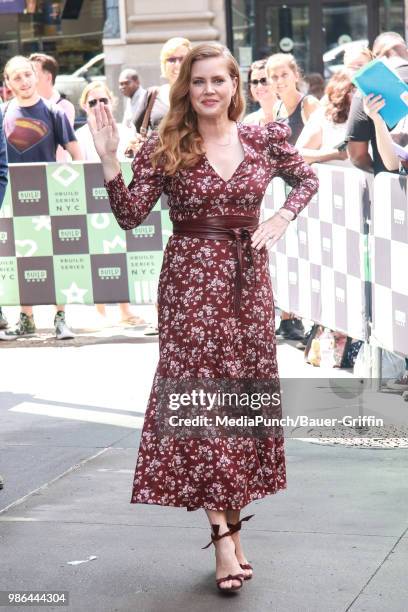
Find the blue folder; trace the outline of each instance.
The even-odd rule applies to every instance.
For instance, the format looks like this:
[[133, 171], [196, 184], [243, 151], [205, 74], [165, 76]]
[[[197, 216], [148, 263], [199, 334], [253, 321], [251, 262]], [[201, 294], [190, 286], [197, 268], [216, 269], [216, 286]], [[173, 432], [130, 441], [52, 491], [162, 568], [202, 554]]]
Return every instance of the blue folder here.
[[379, 112], [390, 129], [393, 128], [400, 120], [408, 114], [408, 87], [400, 77], [381, 60], [377, 59], [370, 62], [360, 69], [351, 80], [358, 88], [365, 97], [370, 94], [381, 95], [387, 104]]

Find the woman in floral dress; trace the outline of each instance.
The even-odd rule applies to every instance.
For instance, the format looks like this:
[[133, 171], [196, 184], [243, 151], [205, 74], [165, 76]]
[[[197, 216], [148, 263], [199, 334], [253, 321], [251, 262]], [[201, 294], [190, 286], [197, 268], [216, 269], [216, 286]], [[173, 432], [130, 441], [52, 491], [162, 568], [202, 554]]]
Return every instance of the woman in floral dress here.
[[[118, 138], [115, 123], [108, 109], [96, 106], [89, 124], [103, 165], [105, 182], [113, 212], [122, 228], [131, 229], [143, 222], [163, 192], [167, 195], [174, 232], [166, 247], [159, 285], [159, 313], [160, 357], [145, 418], [133, 485], [132, 503], [155, 504], [205, 510], [213, 529], [212, 538], [215, 547], [217, 586], [224, 591], [236, 590], [253, 575], [239, 539], [240, 510], [249, 503], [286, 487], [283, 438], [232, 435], [200, 437], [192, 429], [185, 437], [160, 432], [159, 404], [162, 380], [278, 380], [274, 326], [273, 301], [266, 246], [274, 244], [284, 233], [289, 223], [306, 205], [317, 189], [317, 177], [286, 139], [291, 132], [287, 126], [274, 123], [263, 126], [246, 126], [238, 122], [244, 110], [239, 68], [231, 53], [222, 44], [199, 44], [184, 59], [179, 76], [170, 93], [170, 110], [160, 127], [148, 140], [133, 161], [133, 178], [129, 186], [125, 185], [116, 156]], [[293, 187], [283, 208], [266, 222], [259, 224], [260, 205], [267, 185], [274, 176], [280, 176]]]

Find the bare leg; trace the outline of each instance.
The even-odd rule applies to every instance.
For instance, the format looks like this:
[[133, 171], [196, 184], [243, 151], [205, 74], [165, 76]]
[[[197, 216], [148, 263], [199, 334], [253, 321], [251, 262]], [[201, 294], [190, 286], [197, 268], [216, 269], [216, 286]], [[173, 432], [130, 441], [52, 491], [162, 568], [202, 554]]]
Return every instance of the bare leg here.
[[[241, 544], [240, 535], [240, 531], [233, 533], [232, 538], [235, 545], [235, 552], [237, 560], [241, 564], [248, 564], [248, 561], [245, 555]], [[226, 514], [227, 514], [227, 522], [232, 524], [236, 524], [240, 518], [240, 510], [228, 510]], [[248, 569], [242, 570], [242, 571], [246, 577], [252, 576], [252, 570]]]
[[105, 304], [95, 304], [95, 307], [99, 315], [103, 316], [101, 317], [106, 317], [106, 308]]
[[130, 304], [128, 303], [119, 303], [119, 307], [120, 311], [121, 321], [126, 321], [129, 319], [133, 319], [134, 323], [135, 324], [139, 324], [141, 325], [146, 323], [143, 318], [139, 317], [139, 316], [134, 314], [130, 308]]
[[[235, 546], [231, 537], [227, 536], [214, 543], [216, 562], [216, 579], [218, 579], [225, 576], [243, 573], [243, 571], [240, 567], [235, 554]], [[220, 525], [219, 534], [221, 535], [227, 531], [228, 531], [226, 512], [218, 511], [212, 511], [206, 510], [210, 525], [215, 524]], [[238, 587], [240, 583], [238, 580], [229, 580], [220, 584], [220, 587], [224, 589], [229, 589], [232, 587]]]

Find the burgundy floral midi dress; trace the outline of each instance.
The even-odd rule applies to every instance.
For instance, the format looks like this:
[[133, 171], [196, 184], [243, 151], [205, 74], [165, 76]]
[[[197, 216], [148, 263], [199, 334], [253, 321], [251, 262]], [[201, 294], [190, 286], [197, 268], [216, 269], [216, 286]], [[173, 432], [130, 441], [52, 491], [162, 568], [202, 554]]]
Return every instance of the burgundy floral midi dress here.
[[[239, 314], [234, 313], [234, 286], [237, 269], [236, 249], [233, 241], [172, 235], [165, 250], [158, 291], [160, 356], [145, 418], [136, 467], [131, 502], [213, 510], [240, 509], [249, 503], [287, 487], [283, 437], [250, 437], [180, 438], [158, 435], [155, 423], [158, 400], [158, 378], [197, 379], [278, 379], [274, 325], [274, 308], [266, 248], [252, 251], [252, 262], [246, 261]], [[307, 204], [317, 189], [318, 182], [314, 173], [297, 152], [286, 140], [291, 131], [284, 124], [272, 123], [264, 127], [238, 124], [238, 133], [244, 152], [244, 159], [227, 182], [218, 175], [204, 155], [194, 167], [179, 171], [173, 176], [165, 176], [159, 164], [154, 170], [149, 159], [157, 143], [157, 135], [153, 134], [134, 159], [132, 167], [135, 176], [127, 188], [120, 173], [106, 185], [112, 210], [120, 226], [125, 229], [134, 228], [145, 219], [163, 192], [168, 195], [168, 202], [172, 221], [231, 215], [259, 217], [261, 203], [268, 184], [274, 176], [280, 176], [293, 187], [284, 206], [297, 215]]]

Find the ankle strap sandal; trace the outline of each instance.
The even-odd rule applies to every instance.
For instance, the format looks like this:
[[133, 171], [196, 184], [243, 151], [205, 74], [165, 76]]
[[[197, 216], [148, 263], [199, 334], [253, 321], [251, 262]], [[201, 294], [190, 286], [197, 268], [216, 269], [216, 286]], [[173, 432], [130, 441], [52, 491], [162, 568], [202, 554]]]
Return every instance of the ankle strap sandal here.
[[[227, 576], [216, 579], [216, 582], [218, 589], [224, 592], [236, 591], [242, 588], [245, 577], [241, 572], [237, 574], [233, 575], [230, 574]], [[205, 547], [201, 549], [207, 549], [211, 545], [223, 538], [231, 535], [233, 533], [230, 529], [221, 535], [219, 534], [220, 524], [211, 524], [212, 529], [211, 540]], [[222, 588], [221, 585], [224, 582], [233, 580], [238, 581], [239, 585], [228, 588]]]
[[255, 516], [256, 515], [252, 514], [239, 520], [237, 523], [233, 524], [231, 523], [227, 523], [228, 528], [229, 528], [231, 533], [235, 533], [241, 530], [242, 524], [242, 522], [250, 520], [253, 516]]
[[[245, 579], [243, 574], [239, 573], [240, 574], [233, 575], [229, 575], [225, 577], [220, 578], [216, 580], [217, 588], [224, 592], [235, 591], [236, 591], [242, 588], [244, 580]], [[222, 588], [221, 585], [224, 581], [225, 582], [230, 580], [234, 580], [239, 581], [240, 584], [237, 586], [232, 586], [229, 588]]]
[[226, 531], [226, 532], [221, 535], [219, 533], [220, 525], [218, 524], [213, 524], [211, 525], [212, 529], [211, 540], [206, 546], [202, 547], [202, 550], [206, 549], [212, 544], [216, 544], [214, 543], [225, 537], [232, 535], [233, 531], [231, 530]]
[[[242, 524], [243, 521], [247, 521], [251, 519], [254, 515], [255, 514], [251, 515], [248, 515], [248, 516], [241, 519], [236, 523], [234, 524], [230, 523], [226, 523], [230, 531], [230, 533], [235, 533], [241, 530]], [[246, 564], [240, 564], [241, 569], [246, 570], [253, 570], [253, 567], [248, 563], [244, 563]], [[249, 581], [252, 577], [252, 575], [248, 576], [245, 576], [244, 579]]]

